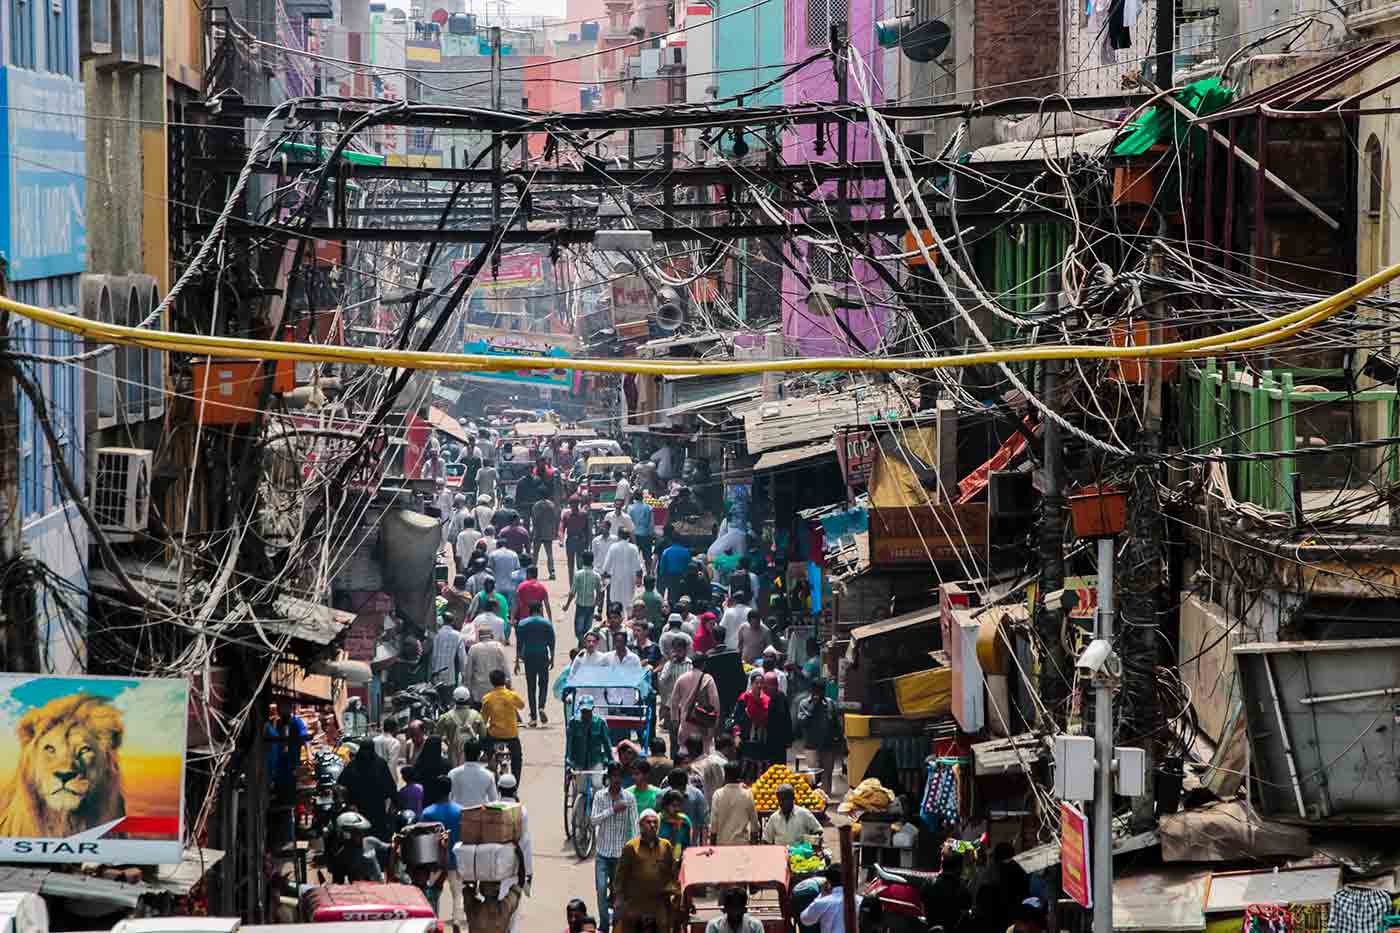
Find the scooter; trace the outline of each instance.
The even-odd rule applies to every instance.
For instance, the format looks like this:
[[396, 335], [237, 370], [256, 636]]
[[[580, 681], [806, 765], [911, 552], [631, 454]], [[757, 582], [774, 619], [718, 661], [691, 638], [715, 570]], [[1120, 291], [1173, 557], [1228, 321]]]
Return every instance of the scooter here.
[[876, 864], [874, 868], [875, 875], [862, 892], [863, 896], [877, 899], [881, 904], [884, 928], [891, 933], [924, 933], [928, 928], [925, 921], [922, 889], [920, 884]]

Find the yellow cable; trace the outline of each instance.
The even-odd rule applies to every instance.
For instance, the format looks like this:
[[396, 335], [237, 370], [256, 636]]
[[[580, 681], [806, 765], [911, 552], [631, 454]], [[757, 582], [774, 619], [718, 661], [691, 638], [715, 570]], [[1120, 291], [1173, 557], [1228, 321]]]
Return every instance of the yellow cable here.
[[322, 345], [156, 331], [88, 320], [71, 314], [0, 298], [0, 308], [46, 325], [83, 336], [93, 342], [128, 345], [221, 358], [321, 362], [454, 372], [565, 369], [599, 373], [678, 376], [753, 374], [771, 372], [852, 371], [908, 371], [963, 367], [973, 365], [1055, 359], [1140, 360], [1150, 358], [1183, 358], [1268, 345], [1320, 324], [1400, 276], [1400, 263], [1380, 271], [1342, 291], [1296, 311], [1256, 324], [1208, 337], [1146, 346], [1112, 346], [1049, 344], [946, 356], [898, 358], [832, 357], [716, 362], [689, 362], [466, 354]]

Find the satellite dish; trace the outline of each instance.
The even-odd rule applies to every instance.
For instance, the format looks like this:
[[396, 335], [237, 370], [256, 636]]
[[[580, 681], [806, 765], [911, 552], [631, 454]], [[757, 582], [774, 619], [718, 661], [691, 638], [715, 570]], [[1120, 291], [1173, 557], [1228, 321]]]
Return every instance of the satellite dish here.
[[923, 63], [932, 62], [947, 49], [951, 41], [951, 30], [944, 21], [932, 19], [911, 27], [901, 36], [899, 44], [907, 57], [913, 61]]
[[443, 8], [434, 9], [430, 19], [441, 27], [446, 25], [449, 20], [449, 14], [447, 10]]

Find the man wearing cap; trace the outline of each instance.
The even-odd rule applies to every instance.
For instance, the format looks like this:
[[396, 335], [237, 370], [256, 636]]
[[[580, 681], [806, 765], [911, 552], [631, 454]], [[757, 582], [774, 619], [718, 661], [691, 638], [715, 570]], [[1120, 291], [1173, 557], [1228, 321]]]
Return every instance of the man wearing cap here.
[[672, 654], [671, 646], [673, 642], [680, 641], [684, 642], [685, 654], [689, 655], [693, 641], [692, 636], [683, 630], [683, 616], [678, 612], [671, 612], [668, 617], [665, 626], [658, 639], [658, 644], [664, 657], [670, 658]]
[[496, 638], [494, 629], [488, 626], [482, 625], [477, 632], [478, 642], [468, 651], [467, 671], [464, 679], [473, 699], [479, 704], [492, 689], [490, 677], [492, 671], [499, 670], [503, 672], [512, 668], [504, 647]]
[[443, 738], [449, 761], [454, 768], [463, 764], [463, 743], [467, 741], [478, 742], [484, 734], [485, 724], [481, 714], [470, 705], [470, 690], [464, 686], [457, 686], [453, 692], [453, 708], [439, 717], [433, 728], [434, 734]]
[[777, 788], [776, 795], [779, 807], [765, 822], [762, 832], [763, 843], [790, 846], [806, 841], [806, 837], [814, 835], [821, 836], [822, 826], [808, 809], [795, 805], [795, 788], [790, 784], [784, 783]]
[[644, 921], [655, 920], [656, 931], [671, 931], [672, 903], [678, 892], [679, 850], [670, 842], [659, 837], [660, 817], [654, 809], [647, 809], [638, 816], [639, 836], [626, 843], [619, 858], [612, 888], [613, 907], [618, 916], [618, 933], [638, 933]]
[[491, 495], [482, 493], [477, 496], [476, 505], [473, 510], [476, 526], [484, 534], [491, 521], [494, 514], [493, 499]]
[[[666, 732], [673, 755], [678, 747], [679, 722], [673, 717], [672, 698], [677, 681], [694, 668], [689, 658], [690, 639], [681, 632], [668, 632], [663, 635], [661, 644], [665, 646], [666, 660], [657, 675], [657, 699], [662, 727]], [[671, 619], [679, 621], [679, 614], [672, 614]], [[667, 640], [667, 634], [676, 636]]]
[[595, 770], [612, 761], [613, 757], [610, 735], [605, 721], [595, 715], [595, 697], [582, 693], [576, 697], [574, 718], [568, 724], [565, 746], [565, 765], [579, 771]]

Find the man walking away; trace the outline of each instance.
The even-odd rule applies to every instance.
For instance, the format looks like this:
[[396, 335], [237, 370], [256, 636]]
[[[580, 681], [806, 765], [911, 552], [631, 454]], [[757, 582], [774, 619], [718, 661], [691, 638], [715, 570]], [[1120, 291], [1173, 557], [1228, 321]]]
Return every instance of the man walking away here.
[[538, 565], [530, 561], [524, 568], [524, 579], [516, 589], [515, 618], [517, 624], [529, 614], [532, 606], [541, 606], [543, 615], [553, 624], [553, 618], [547, 589], [538, 579]]
[[637, 491], [632, 494], [631, 505], [627, 508], [627, 512], [632, 521], [637, 544], [642, 555], [646, 567], [650, 567], [655, 548], [655, 536], [654, 517], [652, 507], [646, 503], [644, 492]]
[[580, 557], [589, 550], [589, 517], [588, 510], [581, 502], [579, 496], [575, 495], [570, 497], [568, 506], [561, 517], [561, 526], [569, 578], [571, 581], [580, 565]]
[[518, 623], [516, 664], [515, 669], [518, 674], [523, 663], [526, 680], [526, 692], [530, 709], [530, 726], [535, 728], [540, 722], [549, 723], [545, 709], [548, 693], [549, 674], [554, 664], [555, 646], [555, 634], [552, 622], [543, 617], [541, 605], [537, 602], [530, 605], [528, 615]]
[[491, 747], [489, 752], [494, 756], [497, 747], [505, 746], [510, 754], [512, 773], [519, 774], [523, 763], [523, 756], [518, 730], [518, 713], [526, 707], [525, 700], [508, 686], [508, 678], [505, 669], [491, 671], [490, 680], [493, 688], [482, 701], [482, 713], [487, 725], [487, 732]]
[[535, 502], [531, 510], [531, 532], [533, 541], [531, 549], [531, 559], [537, 566], [542, 549], [546, 557], [550, 581], [556, 579], [554, 543], [559, 533], [560, 516], [558, 508], [552, 498], [545, 497]]
[[577, 603], [574, 620], [575, 637], [581, 641], [586, 633], [592, 628], [598, 599], [602, 588], [601, 576], [593, 569], [593, 555], [587, 551], [580, 553], [581, 567], [571, 578], [571, 588], [562, 608], [567, 612], [571, 604]]

